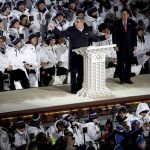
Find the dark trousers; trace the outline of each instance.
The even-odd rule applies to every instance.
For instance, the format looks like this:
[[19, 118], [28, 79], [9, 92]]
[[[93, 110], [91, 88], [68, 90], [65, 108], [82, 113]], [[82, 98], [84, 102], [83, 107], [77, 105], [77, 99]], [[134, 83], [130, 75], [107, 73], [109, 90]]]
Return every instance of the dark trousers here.
[[68, 75], [68, 69], [67, 69], [63, 67], [57, 67], [57, 74], [56, 72], [57, 76], [65, 75]]
[[71, 72], [71, 91], [72, 93], [76, 93], [78, 91], [82, 88], [83, 78], [83, 70], [76, 72], [71, 71], [70, 74]]
[[20, 69], [15, 69], [17, 70], [13, 70], [9, 71], [5, 70], [5, 73], [8, 73], [10, 76], [10, 88], [11, 90], [15, 90], [16, 89], [15, 86], [14, 82], [16, 81], [20, 81], [21, 84], [24, 89], [29, 88], [30, 87], [28, 78], [27, 77], [24, 71]]
[[150, 66], [149, 61], [148, 59], [142, 67], [140, 74], [149, 74], [150, 72], [150, 68], [149, 64]]
[[55, 67], [50, 67], [52, 68], [45, 68], [47, 69], [40, 68], [40, 86], [48, 86], [51, 80], [52, 80], [52, 76], [55, 75]]
[[128, 51], [125, 51], [121, 52], [123, 51], [119, 52], [121, 51], [117, 52], [117, 57], [118, 61], [117, 72], [120, 79], [120, 81], [126, 81], [130, 80], [131, 69], [131, 65], [132, 53]]

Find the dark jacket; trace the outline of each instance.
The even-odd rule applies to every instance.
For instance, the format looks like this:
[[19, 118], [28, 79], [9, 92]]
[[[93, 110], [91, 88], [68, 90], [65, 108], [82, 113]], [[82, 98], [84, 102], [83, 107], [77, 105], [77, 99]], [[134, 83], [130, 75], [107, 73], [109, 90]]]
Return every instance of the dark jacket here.
[[117, 44], [117, 46], [119, 49], [119, 51], [132, 51], [135, 49], [133, 48], [137, 46], [136, 31], [136, 24], [133, 20], [129, 19], [127, 21], [127, 31], [125, 32], [123, 24], [122, 19], [120, 19], [116, 21], [114, 25], [113, 36], [113, 43], [116, 44]]
[[70, 71], [74, 71], [77, 72], [83, 70], [83, 57], [81, 55], [77, 55], [73, 50], [78, 48], [90, 46], [91, 41], [97, 42], [98, 41], [105, 40], [105, 37], [103, 36], [99, 37], [93, 34], [87, 25], [84, 25], [84, 28], [82, 32], [80, 31], [74, 26], [69, 27], [66, 31], [60, 31], [56, 28], [55, 27], [54, 33], [58, 36], [64, 36], [69, 38], [69, 69]]

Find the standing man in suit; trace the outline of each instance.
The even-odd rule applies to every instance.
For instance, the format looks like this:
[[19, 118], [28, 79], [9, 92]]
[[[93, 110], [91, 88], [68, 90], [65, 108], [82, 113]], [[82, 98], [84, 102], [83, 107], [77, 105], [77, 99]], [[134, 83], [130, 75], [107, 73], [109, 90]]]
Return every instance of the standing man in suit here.
[[128, 84], [132, 84], [134, 83], [130, 80], [131, 66], [131, 62], [133, 54], [133, 52], [136, 48], [137, 44], [136, 33], [136, 24], [133, 20], [129, 19], [130, 12], [127, 8], [123, 8], [121, 11], [121, 19], [117, 20], [114, 25], [113, 36], [113, 43], [117, 45], [118, 46], [114, 49], [118, 52], [117, 53], [118, 68], [117, 72], [120, 79], [120, 84], [126, 83]]
[[69, 39], [69, 70], [71, 74], [71, 93], [77, 94], [76, 93], [82, 88], [83, 78], [83, 58], [81, 55], [77, 55], [73, 50], [78, 48], [90, 46], [90, 45], [92, 41], [96, 42], [104, 40], [106, 40], [106, 39], [108, 35], [101, 36], [97, 36], [92, 33], [88, 26], [84, 23], [84, 19], [81, 17], [77, 17], [73, 26], [69, 27], [66, 31], [61, 31], [56, 28], [57, 27], [51, 26], [50, 26], [52, 30], [56, 35], [61, 36], [68, 37]]

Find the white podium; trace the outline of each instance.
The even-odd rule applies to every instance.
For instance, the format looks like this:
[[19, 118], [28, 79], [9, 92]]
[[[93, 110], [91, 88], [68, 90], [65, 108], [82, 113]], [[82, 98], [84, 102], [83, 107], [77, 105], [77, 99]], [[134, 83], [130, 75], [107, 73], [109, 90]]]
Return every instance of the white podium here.
[[94, 46], [84, 47], [77, 49], [74, 50], [76, 53], [82, 55], [84, 60], [84, 72], [82, 89], [79, 91], [77, 93], [78, 96], [89, 97], [97, 97], [108, 96], [112, 94], [110, 89], [106, 87], [106, 81], [105, 83], [106, 78], [105, 63], [105, 54], [110, 52], [111, 48], [117, 46], [114, 44], [110, 45], [100, 46]]

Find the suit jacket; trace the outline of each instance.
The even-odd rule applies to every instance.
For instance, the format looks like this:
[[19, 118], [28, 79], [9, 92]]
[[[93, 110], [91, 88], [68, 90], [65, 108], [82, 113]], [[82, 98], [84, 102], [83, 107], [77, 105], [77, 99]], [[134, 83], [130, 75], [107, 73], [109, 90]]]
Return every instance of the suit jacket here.
[[66, 31], [61, 31], [56, 28], [55, 27], [54, 33], [58, 36], [70, 37], [69, 38], [69, 70], [72, 71], [78, 72], [83, 70], [83, 57], [81, 55], [77, 55], [73, 50], [78, 48], [90, 46], [91, 41], [97, 42], [103, 40], [105, 40], [105, 36], [101, 36], [99, 37], [94, 35], [91, 31], [87, 25], [85, 25], [83, 30], [82, 32], [80, 31], [74, 26], [69, 27]]
[[133, 20], [129, 19], [127, 21], [127, 31], [125, 31], [123, 24], [123, 23], [122, 19], [120, 19], [116, 21], [114, 25], [113, 36], [113, 43], [116, 44], [119, 49], [119, 51], [132, 51], [135, 49], [133, 48], [137, 46], [136, 31], [136, 24]]

